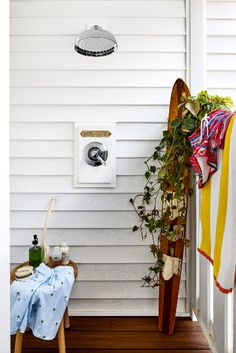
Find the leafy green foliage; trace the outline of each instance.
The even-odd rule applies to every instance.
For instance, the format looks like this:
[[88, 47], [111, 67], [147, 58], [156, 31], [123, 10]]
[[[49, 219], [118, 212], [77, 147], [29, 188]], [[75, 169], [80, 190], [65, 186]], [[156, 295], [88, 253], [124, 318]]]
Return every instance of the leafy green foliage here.
[[[159, 274], [162, 270], [163, 264], [163, 255], [160, 249], [160, 239], [161, 235], [166, 237], [169, 241], [173, 242], [182, 237], [186, 246], [189, 246], [189, 240], [184, 238], [186, 221], [188, 196], [193, 195], [193, 189], [188, 186], [188, 179], [191, 167], [189, 160], [192, 150], [188, 138], [200, 125], [202, 118], [207, 114], [217, 109], [228, 109], [232, 104], [231, 98], [227, 97], [212, 96], [208, 95], [207, 91], [202, 91], [196, 96], [191, 96], [187, 97], [183, 92], [179, 109], [179, 116], [172, 121], [168, 130], [163, 131], [163, 137], [158, 146], [156, 146], [153, 155], [145, 162], [147, 169], [145, 173], [146, 182], [143, 193], [137, 195], [129, 201], [133, 206], [138, 217], [139, 223], [132, 228], [134, 232], [139, 230], [143, 239], [150, 235], [152, 240], [150, 250], [154, 257], [155, 263], [149, 269], [149, 273], [143, 277], [143, 286], [157, 287], [160, 283], [160, 279]], [[174, 257], [174, 248], [170, 247], [169, 255]]]

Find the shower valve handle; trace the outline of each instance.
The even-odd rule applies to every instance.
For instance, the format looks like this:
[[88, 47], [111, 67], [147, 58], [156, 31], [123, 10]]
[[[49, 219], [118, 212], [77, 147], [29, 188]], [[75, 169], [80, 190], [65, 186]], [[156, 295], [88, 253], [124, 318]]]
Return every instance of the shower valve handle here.
[[102, 166], [100, 165], [106, 166], [106, 161], [108, 157], [108, 152], [104, 146], [100, 143], [96, 142], [92, 142], [86, 146], [85, 153], [85, 159], [88, 164], [95, 167]]

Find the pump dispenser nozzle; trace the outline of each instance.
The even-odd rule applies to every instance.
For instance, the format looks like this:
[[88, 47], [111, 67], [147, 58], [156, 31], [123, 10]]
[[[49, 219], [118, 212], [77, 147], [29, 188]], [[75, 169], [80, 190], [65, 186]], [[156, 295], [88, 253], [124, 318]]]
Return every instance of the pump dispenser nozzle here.
[[38, 243], [38, 237], [35, 233], [35, 235], [33, 235], [33, 239], [34, 238], [32, 242], [33, 245], [37, 245]]

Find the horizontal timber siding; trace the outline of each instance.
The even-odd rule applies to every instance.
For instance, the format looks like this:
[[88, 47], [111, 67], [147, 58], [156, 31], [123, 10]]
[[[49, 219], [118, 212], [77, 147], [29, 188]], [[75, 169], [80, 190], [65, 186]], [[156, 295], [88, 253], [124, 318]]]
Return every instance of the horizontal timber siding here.
[[[52, 246], [67, 240], [71, 247], [71, 257], [79, 264], [79, 276], [72, 294], [69, 311], [75, 315], [155, 315], [157, 311], [157, 292], [151, 289], [141, 288], [142, 280], [153, 260], [148, 248], [149, 239], [141, 240], [138, 234], [131, 231], [137, 219], [128, 201], [144, 187], [144, 162], [152, 153], [166, 126], [169, 100], [172, 86], [177, 77], [186, 78], [186, 17], [184, 0], [130, 1], [97, 0], [91, 1], [16, 0], [11, 2], [11, 35], [10, 39], [11, 57], [10, 67], [11, 95], [11, 235], [11, 258], [12, 266], [26, 259], [32, 235], [41, 232], [48, 201], [52, 196], [56, 197], [55, 209], [49, 221], [48, 240]], [[109, 189], [95, 188], [73, 188], [73, 174], [74, 122], [100, 122], [117, 122], [117, 187]], [[116, 36], [119, 46], [119, 51], [105, 58], [80, 57], [73, 49], [75, 38], [85, 27], [96, 23], [103, 25]], [[186, 264], [184, 260], [178, 311], [179, 315], [186, 315]]]

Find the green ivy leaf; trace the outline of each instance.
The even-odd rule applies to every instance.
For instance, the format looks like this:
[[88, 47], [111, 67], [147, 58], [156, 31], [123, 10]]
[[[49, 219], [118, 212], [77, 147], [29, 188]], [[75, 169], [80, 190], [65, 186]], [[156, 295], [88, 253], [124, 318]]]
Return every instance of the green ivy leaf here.
[[184, 119], [182, 123], [182, 130], [185, 131], [190, 132], [194, 130], [195, 128], [195, 120], [193, 118], [189, 117], [185, 119]]
[[145, 174], [145, 178], [148, 180], [150, 178], [151, 174], [149, 171], [146, 171]]
[[155, 173], [157, 169], [156, 166], [152, 165], [153, 166], [149, 166], [151, 167], [149, 168], [151, 172], [151, 173]]
[[174, 119], [171, 123], [171, 126], [175, 129], [176, 129], [181, 126], [182, 122], [182, 119], [180, 118], [176, 118], [178, 119]]
[[169, 133], [169, 131], [168, 130], [164, 130], [163, 132], [163, 136], [164, 138], [168, 137]]
[[152, 282], [151, 281], [151, 277], [149, 276], [144, 276], [146, 277], [142, 277], [142, 281], [143, 280], [148, 283]]

